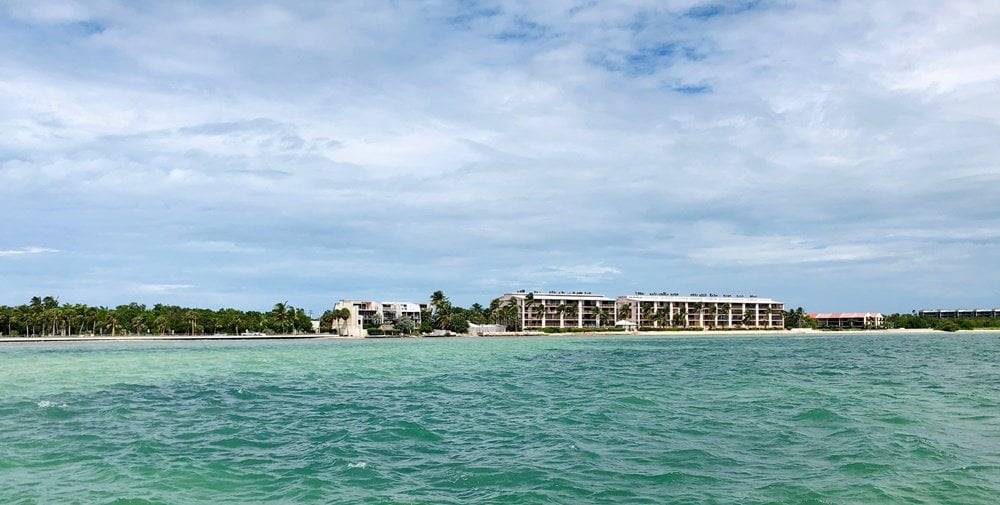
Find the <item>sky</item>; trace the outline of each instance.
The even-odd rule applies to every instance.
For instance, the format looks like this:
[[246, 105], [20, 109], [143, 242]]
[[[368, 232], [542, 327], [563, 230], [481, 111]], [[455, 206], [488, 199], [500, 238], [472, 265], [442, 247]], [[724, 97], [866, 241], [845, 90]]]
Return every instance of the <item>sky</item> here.
[[191, 2], [6, 0], [0, 8], [0, 304], [18, 304], [37, 294], [67, 302], [111, 305], [132, 302], [263, 309], [280, 300], [319, 313], [339, 299], [422, 300], [440, 288], [457, 304], [482, 303], [515, 289], [582, 290], [613, 296], [637, 291], [756, 294], [815, 311], [866, 310], [905, 312], [925, 307], [1000, 307], [1000, 1], [786, 1], [604, 0], [488, 1]]

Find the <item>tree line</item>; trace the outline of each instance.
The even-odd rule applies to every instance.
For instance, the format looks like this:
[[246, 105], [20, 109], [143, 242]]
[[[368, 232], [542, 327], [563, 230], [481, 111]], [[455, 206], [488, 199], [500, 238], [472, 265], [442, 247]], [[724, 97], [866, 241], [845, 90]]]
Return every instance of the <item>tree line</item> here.
[[[159, 304], [150, 307], [136, 303], [109, 307], [80, 304], [63, 304], [52, 296], [36, 297], [25, 304], [16, 306], [0, 306], [0, 334], [7, 336], [130, 335], [185, 335], [257, 333], [282, 334], [312, 332], [312, 322], [304, 310], [283, 302], [276, 303], [270, 311], [246, 311], [230, 308], [216, 310]], [[440, 290], [431, 294], [429, 308], [422, 313], [420, 323], [404, 317], [392, 322], [394, 331], [403, 334], [430, 333], [437, 329], [466, 334], [470, 324], [501, 324], [510, 329], [521, 329], [520, 309], [513, 299], [504, 304], [497, 298], [488, 307], [477, 303], [465, 308], [456, 305]], [[1000, 328], [1000, 318], [963, 318], [945, 319], [914, 314], [893, 314], [885, 318], [885, 327], [892, 328], [932, 329], [951, 331], [963, 329]], [[319, 318], [321, 331], [332, 332], [351, 316], [348, 309], [330, 309]], [[786, 328], [816, 327], [816, 322], [800, 307], [783, 313]], [[649, 314], [650, 309], [643, 307], [643, 319], [661, 317], [661, 326], [682, 326], [687, 314]], [[552, 315], [564, 314], [574, 318], [576, 307], [568, 306], [564, 308], [554, 307]], [[530, 294], [525, 307], [530, 311], [535, 302]], [[382, 322], [365, 322], [368, 328], [380, 327]], [[611, 314], [603, 314], [598, 319], [607, 321]], [[625, 305], [621, 309], [629, 313], [630, 307]], [[709, 322], [717, 314], [709, 312]]]
[[82, 304], [63, 304], [51, 296], [39, 297], [35, 296], [26, 304], [15, 306], [0, 306], [0, 333], [9, 336], [33, 337], [40, 336], [97, 335], [185, 335], [257, 333], [274, 334], [286, 334], [312, 331], [312, 323], [304, 310], [282, 302], [276, 303], [270, 311], [246, 311], [230, 308], [216, 310], [159, 304], [148, 307], [144, 304], [132, 303], [115, 307], [93, 306]]
[[925, 329], [932, 329], [946, 331], [968, 330], [992, 328], [1000, 328], [1000, 318], [980, 317], [956, 318], [941, 318], [916, 314], [892, 314], [885, 318], [886, 326], [892, 328]]

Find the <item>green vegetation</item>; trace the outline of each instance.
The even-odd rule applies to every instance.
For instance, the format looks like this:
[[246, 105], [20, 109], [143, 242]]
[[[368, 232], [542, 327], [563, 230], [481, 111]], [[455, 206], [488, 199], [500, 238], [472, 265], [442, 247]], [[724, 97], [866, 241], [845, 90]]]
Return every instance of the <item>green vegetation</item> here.
[[401, 334], [406, 335], [414, 334], [413, 333], [416, 327], [415, 321], [409, 317], [403, 316], [398, 319], [394, 324], [394, 330]]
[[802, 307], [795, 308], [797, 309], [784, 311], [784, 324], [786, 329], [799, 328], [817, 328], [818, 322], [807, 314]]
[[946, 331], [968, 330], [994, 328], [1000, 328], [1000, 318], [941, 318], [925, 316], [914, 314], [893, 314], [885, 318], [886, 326], [890, 328], [925, 329], [932, 329]]
[[331, 333], [340, 328], [342, 324], [348, 320], [351, 316], [350, 310], [346, 308], [342, 308], [340, 309], [332, 309], [324, 312], [320, 319], [320, 332], [325, 333]]
[[495, 312], [477, 303], [468, 308], [464, 308], [453, 305], [443, 291], [438, 290], [431, 294], [431, 309], [428, 314], [424, 314], [421, 318], [421, 331], [429, 325], [430, 330], [443, 330], [466, 334], [469, 330], [469, 323], [478, 324], [492, 323], [508, 317], [500, 308]]
[[269, 312], [248, 311], [226, 308], [216, 310], [157, 304], [150, 308], [142, 304], [132, 303], [115, 307], [95, 307], [82, 304], [61, 304], [55, 297], [34, 297], [26, 304], [13, 307], [0, 305], [0, 333], [6, 336], [34, 337], [39, 336], [96, 335], [169, 335], [237, 334], [245, 332], [258, 332], [272, 334], [286, 334], [312, 331], [311, 321], [302, 309], [293, 307], [286, 302], [277, 303]]

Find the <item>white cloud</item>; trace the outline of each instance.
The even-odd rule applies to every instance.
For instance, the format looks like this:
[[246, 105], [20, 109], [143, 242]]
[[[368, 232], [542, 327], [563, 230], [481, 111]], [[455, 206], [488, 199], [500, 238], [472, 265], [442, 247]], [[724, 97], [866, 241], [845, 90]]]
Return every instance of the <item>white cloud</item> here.
[[38, 247], [21, 247], [21, 248], [2, 250], [0, 250], [0, 257], [9, 256], [14, 256], [33, 255], [55, 253], [60, 252], [59, 250], [50, 248]]
[[[628, 290], [710, 283], [813, 296], [801, 275], [786, 272], [783, 265], [862, 267], [873, 262], [891, 262], [899, 278], [920, 277], [947, 287], [965, 282], [962, 272], [975, 272], [985, 287], [1000, 277], [978, 267], [996, 258], [1000, 181], [1000, 66], [1000, 16], [996, 2], [824, 2], [721, 4], [637, 0], [606, 2], [487, 2], [286, 4], [247, 9], [226, 2], [143, 6], [114, 2], [13, 2], [0, 11], [18, 21], [2, 25], [0, 97], [0, 150], [0, 213], [9, 217], [4, 233], [35, 244], [67, 239], [86, 260], [3, 274], [26, 289], [40, 282], [94, 274], [93, 285], [127, 285], [137, 278], [171, 278], [180, 263], [199, 285], [171, 289], [190, 296], [238, 292], [248, 300], [291, 291], [321, 307], [338, 289], [424, 293], [431, 287], [454, 288], [457, 302], [482, 300], [495, 294], [476, 290], [533, 282], [560, 289]], [[869, 283], [871, 296], [911, 303], [892, 283], [843, 278], [830, 283]], [[965, 270], [943, 272], [923, 259], [936, 258]]]
[[591, 264], [589, 265], [569, 265], [555, 266], [548, 269], [552, 276], [557, 278], [573, 280], [580, 282], [596, 282], [620, 275], [622, 271], [616, 267], [599, 264]]
[[889, 258], [896, 256], [869, 244], [837, 244], [823, 245], [799, 238], [781, 237], [762, 237], [730, 236], [731, 244], [694, 249], [687, 254], [693, 262], [714, 266], [722, 265], [733, 266], [784, 265], [837, 262], [855, 262]]
[[135, 289], [140, 292], [154, 294], [168, 294], [183, 290], [191, 289], [195, 285], [185, 284], [138, 284]]

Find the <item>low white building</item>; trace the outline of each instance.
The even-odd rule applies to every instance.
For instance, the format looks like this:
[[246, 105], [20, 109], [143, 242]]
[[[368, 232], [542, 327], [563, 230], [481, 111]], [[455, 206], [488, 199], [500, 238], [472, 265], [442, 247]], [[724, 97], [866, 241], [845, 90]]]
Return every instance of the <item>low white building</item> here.
[[844, 329], [872, 329], [884, 327], [884, 318], [882, 314], [877, 312], [828, 312], [826, 313], [814, 312], [808, 314], [811, 318], [816, 320], [819, 328]]
[[471, 335], [481, 336], [488, 335], [500, 335], [508, 332], [507, 326], [503, 324], [479, 324], [469, 323], [468, 333]]

